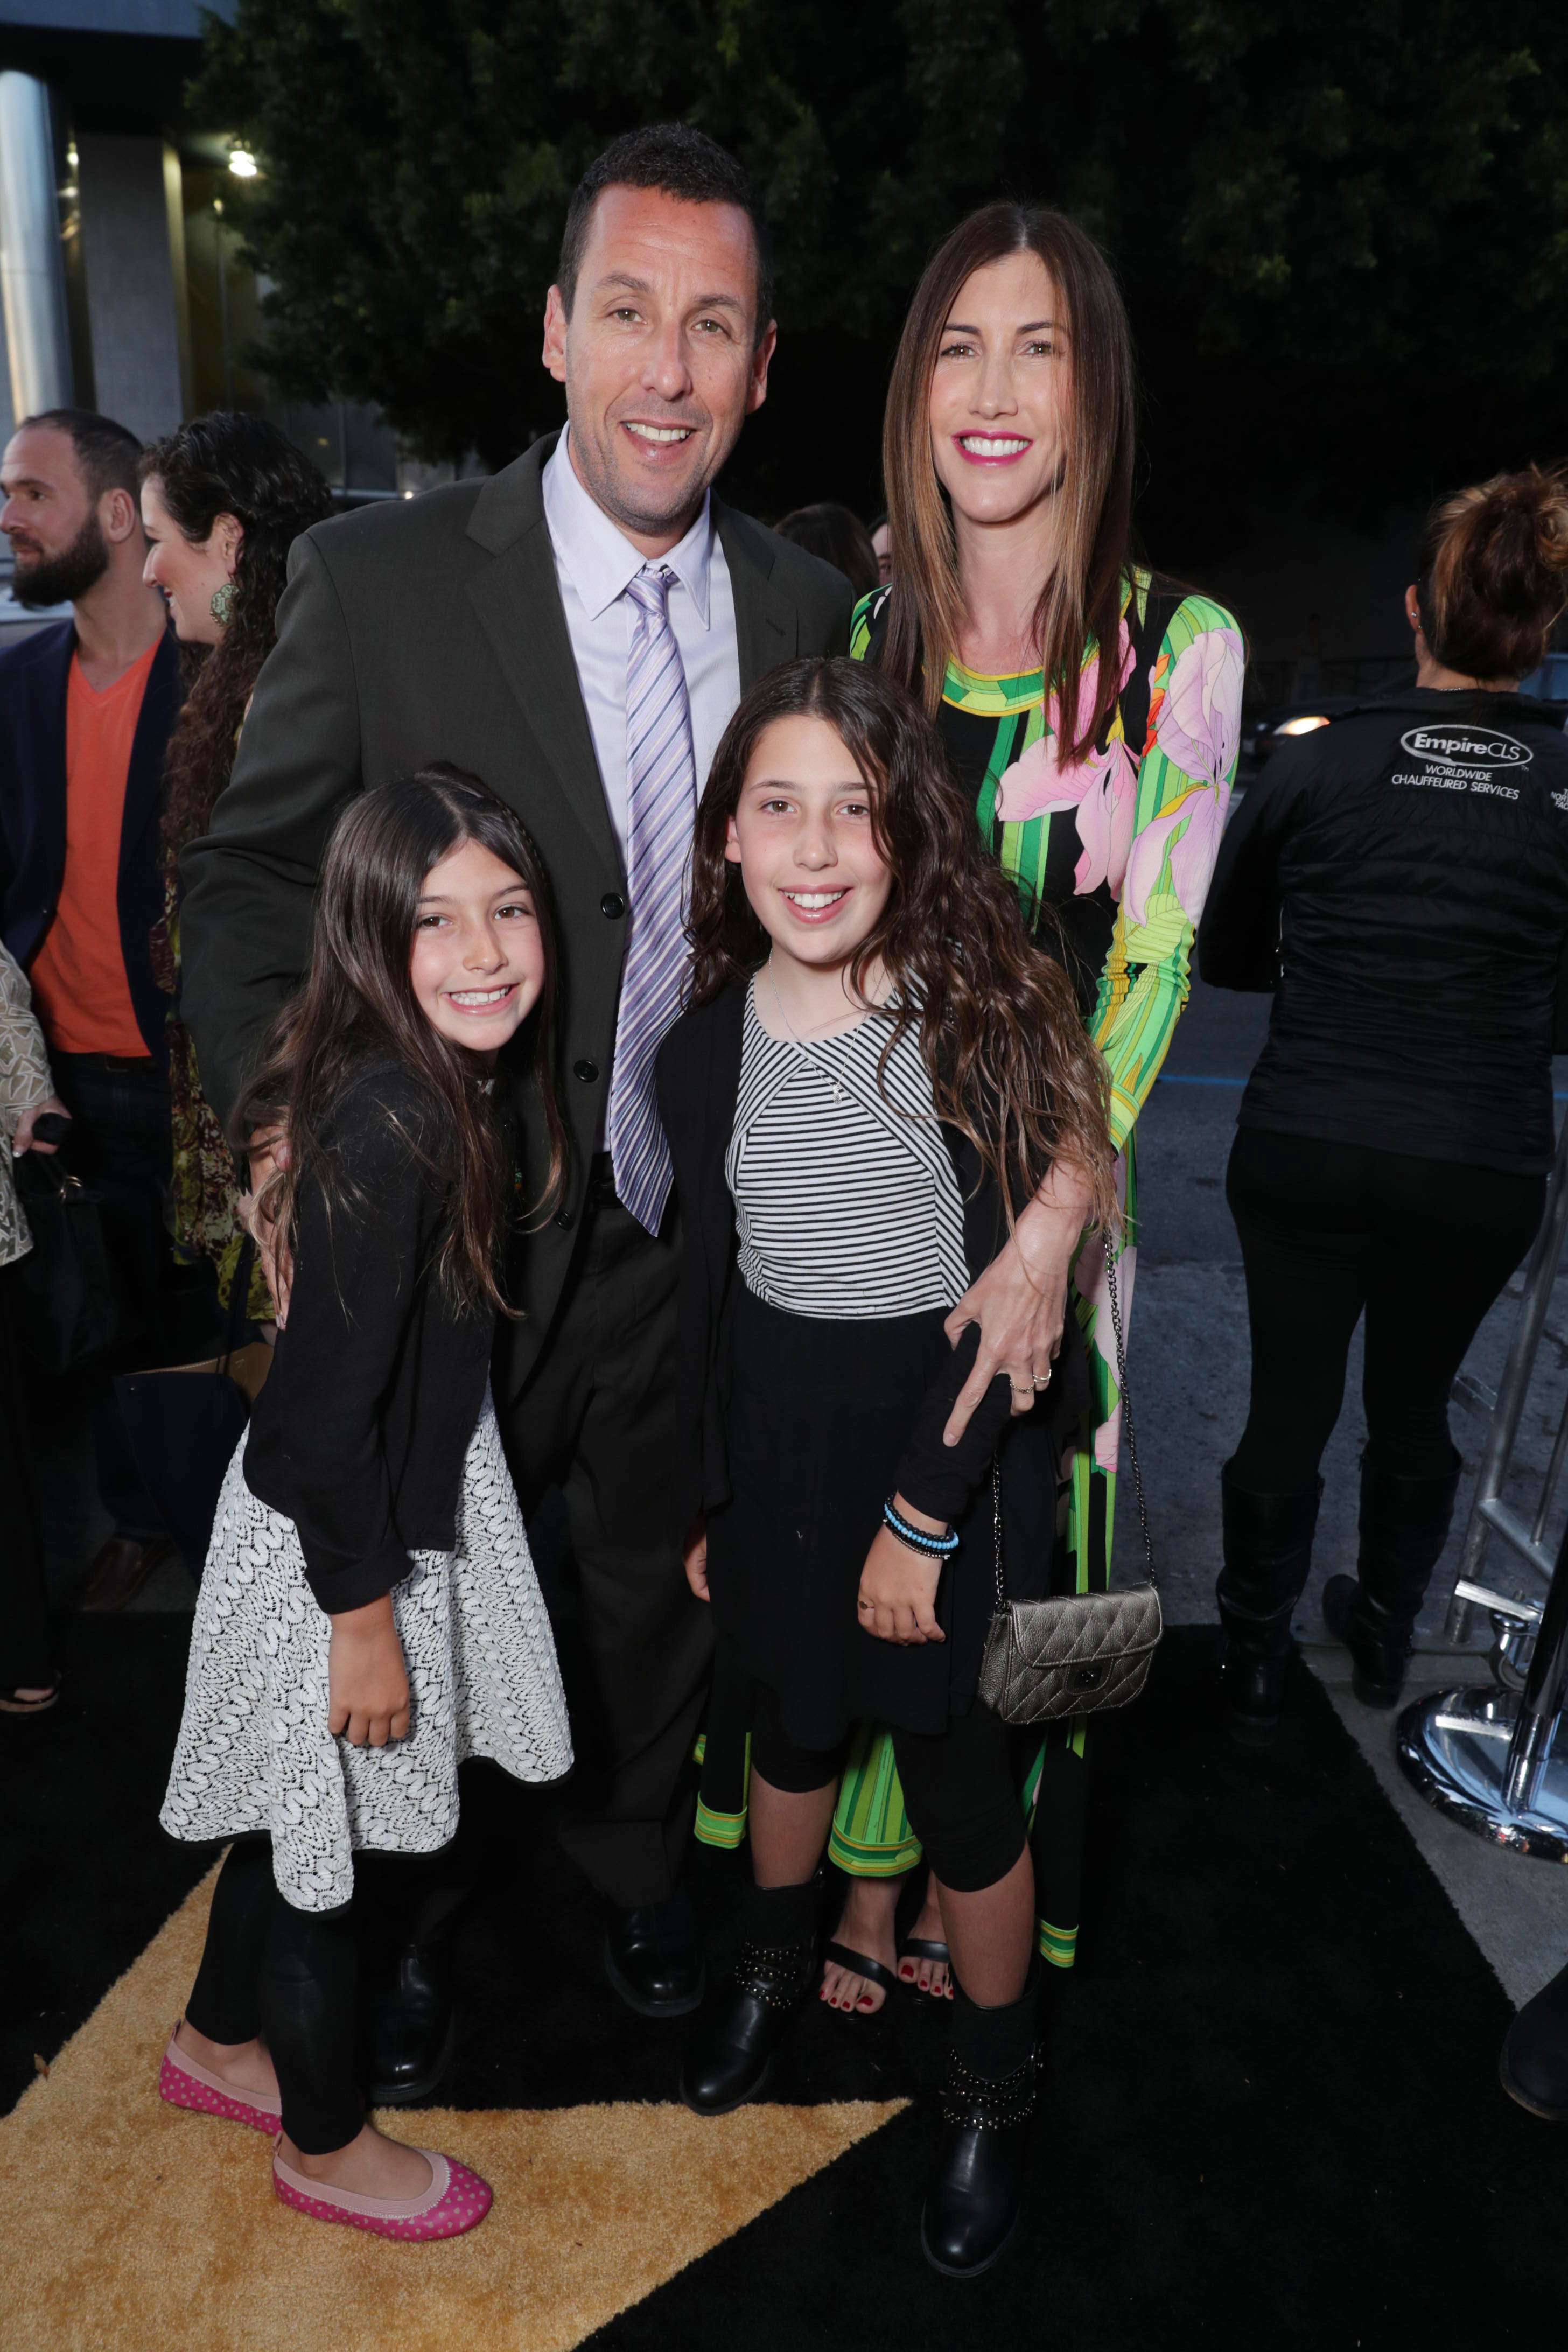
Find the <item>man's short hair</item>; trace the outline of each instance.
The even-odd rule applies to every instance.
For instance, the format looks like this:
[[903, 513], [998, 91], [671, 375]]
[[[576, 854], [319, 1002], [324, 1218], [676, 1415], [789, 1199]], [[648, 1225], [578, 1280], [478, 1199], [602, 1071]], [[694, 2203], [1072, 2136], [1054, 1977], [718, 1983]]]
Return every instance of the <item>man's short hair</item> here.
[[644, 127], [618, 137], [587, 170], [571, 198], [563, 240], [557, 278], [566, 312], [571, 312], [593, 209], [600, 194], [612, 185], [658, 191], [688, 202], [728, 204], [745, 211], [752, 228], [757, 279], [756, 338], [759, 341], [773, 316], [773, 274], [772, 238], [757, 189], [737, 159], [701, 131], [679, 121]]
[[142, 445], [129, 429], [105, 415], [68, 406], [29, 415], [14, 428], [16, 433], [35, 428], [49, 428], [64, 433], [72, 442], [84, 482], [94, 503], [110, 489], [124, 489], [135, 502], [139, 498], [139, 465]]

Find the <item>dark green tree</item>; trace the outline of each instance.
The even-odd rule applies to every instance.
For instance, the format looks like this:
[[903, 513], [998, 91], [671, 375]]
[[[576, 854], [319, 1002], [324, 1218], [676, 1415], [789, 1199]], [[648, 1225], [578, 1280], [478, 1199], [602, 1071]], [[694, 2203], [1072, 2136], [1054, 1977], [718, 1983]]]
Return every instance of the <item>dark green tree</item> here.
[[966, 0], [241, 0], [232, 27], [211, 20], [198, 104], [250, 138], [265, 167], [244, 207], [248, 247], [277, 287], [268, 304], [268, 367], [289, 394], [370, 398], [426, 454], [503, 459], [559, 417], [558, 394], [537, 363], [540, 319], [571, 185], [608, 138], [637, 122], [681, 115], [739, 152], [764, 189], [779, 244], [781, 351], [772, 397], [735, 461], [745, 494], [765, 509], [813, 495], [875, 501], [880, 397], [903, 307], [926, 252], [964, 208], [1002, 192], [1064, 203], [1100, 234], [1121, 271], [1134, 317], [1146, 389], [1147, 527], [1161, 555], [1184, 561], [1283, 501], [1312, 497], [1345, 512], [1423, 495], [1470, 470], [1568, 446], [1553, 379], [1568, 347], [1568, 15], [1556, 0], [1518, 0], [1500, 26], [1461, 0], [1046, 0], [979, 11]]

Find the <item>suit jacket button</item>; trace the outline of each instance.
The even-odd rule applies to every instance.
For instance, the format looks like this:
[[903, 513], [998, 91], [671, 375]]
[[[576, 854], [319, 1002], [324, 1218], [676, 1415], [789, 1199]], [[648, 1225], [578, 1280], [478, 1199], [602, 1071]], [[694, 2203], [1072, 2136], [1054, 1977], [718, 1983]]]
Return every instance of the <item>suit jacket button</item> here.
[[581, 1082], [591, 1083], [597, 1079], [599, 1073], [598, 1064], [589, 1058], [580, 1058], [573, 1065], [574, 1076]]
[[563, 1206], [557, 1213], [554, 1219], [556, 1225], [563, 1229], [570, 1229], [574, 1222], [574, 1212], [570, 1206]]
[[601, 913], [607, 919], [617, 919], [623, 917], [626, 910], [626, 900], [620, 893], [611, 891], [605, 893], [600, 901]]

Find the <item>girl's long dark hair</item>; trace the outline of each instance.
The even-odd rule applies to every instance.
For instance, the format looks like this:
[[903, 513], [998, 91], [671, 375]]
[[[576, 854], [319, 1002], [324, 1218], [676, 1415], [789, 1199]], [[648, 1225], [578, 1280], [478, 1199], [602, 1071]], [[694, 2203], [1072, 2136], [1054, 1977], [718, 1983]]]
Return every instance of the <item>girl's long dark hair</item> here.
[[228, 779], [240, 722], [276, 634], [275, 611], [285, 583], [287, 558], [295, 538], [331, 513], [330, 491], [321, 476], [278, 427], [259, 416], [216, 411], [193, 421], [144, 450], [139, 469], [142, 483], [155, 478], [169, 513], [185, 538], [197, 544], [209, 539], [218, 514], [232, 513], [242, 526], [230, 614], [216, 645], [181, 647], [187, 690], [166, 759], [163, 838], [172, 856], [206, 830], [214, 802]]
[[[367, 789], [347, 803], [330, 837], [318, 889], [310, 962], [303, 986], [281, 1011], [265, 1041], [260, 1067], [234, 1117], [234, 1139], [240, 1149], [254, 1131], [282, 1122], [288, 1131], [289, 1164], [273, 1178], [267, 1205], [285, 1250], [294, 1245], [300, 1186], [309, 1179], [320, 1184], [331, 1207], [353, 1204], [322, 1133], [331, 1108], [367, 1056], [389, 1055], [421, 1080], [433, 1103], [432, 1130], [444, 1138], [450, 1219], [438, 1261], [438, 1276], [454, 1303], [512, 1313], [500, 1289], [500, 1269], [512, 1183], [512, 1158], [474, 1057], [434, 1030], [414, 999], [409, 969], [420, 895], [431, 868], [467, 841], [483, 845], [521, 877], [532, 900], [543, 948], [544, 985], [532, 1014], [531, 1067], [550, 1143], [549, 1171], [536, 1214], [547, 1214], [560, 1194], [567, 1139], [555, 1088], [556, 945], [547, 881], [536, 848], [518, 818], [475, 778], [437, 764], [406, 778]], [[429, 1152], [409, 1137], [410, 1150], [432, 1165]]]
[[982, 843], [972, 805], [951, 776], [939, 735], [906, 689], [870, 666], [841, 657], [801, 659], [771, 672], [745, 694], [717, 750], [695, 824], [689, 934], [694, 958], [689, 998], [700, 1004], [759, 968], [770, 940], [746, 898], [740, 867], [724, 857], [728, 828], [762, 735], [779, 719], [807, 715], [829, 723], [871, 789], [875, 839], [893, 877], [883, 915], [855, 954], [847, 978], [857, 991], [878, 961], [895, 991], [899, 1013], [885, 1053], [915, 1024], [939, 1115], [972, 1139], [1012, 1213], [1034, 1194], [1058, 1159], [1077, 1162], [1091, 1184], [1093, 1221], [1109, 1225], [1116, 1217], [1104, 1065], [1088, 1038], [1067, 971], [1030, 939], [1016, 891]]

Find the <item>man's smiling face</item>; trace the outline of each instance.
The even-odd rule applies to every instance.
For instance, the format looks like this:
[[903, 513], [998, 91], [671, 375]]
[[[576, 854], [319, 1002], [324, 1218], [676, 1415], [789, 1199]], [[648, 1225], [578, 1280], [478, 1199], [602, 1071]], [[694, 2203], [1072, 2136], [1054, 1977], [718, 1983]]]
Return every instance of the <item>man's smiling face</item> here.
[[571, 456], [577, 475], [601, 509], [650, 557], [667, 551], [689, 529], [705, 491], [732, 450], [744, 420], [763, 400], [775, 336], [771, 321], [759, 341], [756, 331], [757, 257], [751, 219], [737, 205], [691, 202], [655, 191], [612, 184], [598, 197], [590, 222], [569, 317], [558, 286], [551, 289], [545, 320], [543, 363], [566, 388]]

